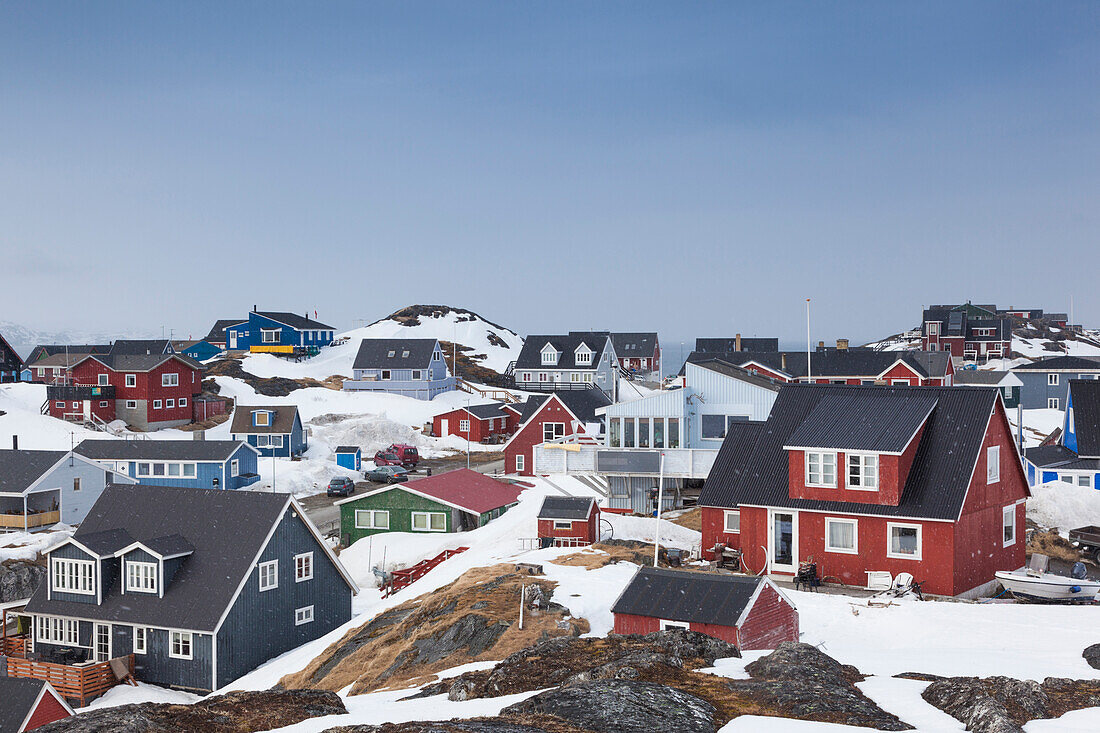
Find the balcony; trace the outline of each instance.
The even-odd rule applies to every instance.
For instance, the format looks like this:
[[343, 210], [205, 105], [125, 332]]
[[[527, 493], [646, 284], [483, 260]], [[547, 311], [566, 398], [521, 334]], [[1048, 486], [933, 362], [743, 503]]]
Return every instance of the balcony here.
[[[534, 447], [534, 472], [540, 474], [564, 473], [568, 474], [645, 475], [657, 477], [659, 473], [659, 457], [650, 461], [639, 460], [636, 466], [634, 461], [613, 461], [608, 458], [636, 455], [640, 458], [664, 453], [664, 477], [669, 478], [679, 478], [706, 479], [718, 454], [718, 449], [697, 449], [685, 448], [669, 449], [607, 448], [601, 445], [566, 445], [561, 441], [539, 444]], [[613, 468], [608, 467], [612, 464], [620, 464]], [[602, 452], [605, 458], [600, 458]]]
[[6, 513], [0, 514], [0, 530], [14, 529], [21, 530], [43, 527], [59, 523], [61, 519], [59, 510], [45, 511], [21, 513]]
[[69, 385], [47, 385], [47, 399], [61, 401], [104, 400], [115, 400], [115, 387], [111, 385], [93, 385], [71, 384]]
[[9, 677], [34, 679], [49, 682], [65, 699], [78, 703], [80, 707], [86, 706], [89, 701], [103, 694], [126, 679], [131, 679], [134, 671], [134, 656], [130, 654], [103, 662], [62, 663], [53, 661], [35, 660], [17, 656], [9, 656], [7, 660], [7, 673]]

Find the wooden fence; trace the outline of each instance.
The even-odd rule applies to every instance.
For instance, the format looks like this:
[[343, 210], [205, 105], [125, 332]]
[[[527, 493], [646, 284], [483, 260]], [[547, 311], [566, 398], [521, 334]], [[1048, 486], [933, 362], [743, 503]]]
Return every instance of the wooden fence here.
[[411, 584], [442, 562], [469, 549], [468, 547], [462, 547], [452, 550], [446, 550], [433, 558], [422, 561], [409, 568], [391, 571], [390, 580], [383, 590], [383, 597], [387, 597]]
[[[83, 708], [89, 701], [111, 689], [119, 683], [109, 661], [89, 664], [69, 665], [23, 659], [9, 656], [7, 663], [9, 676], [47, 681], [65, 698], [78, 703]], [[132, 676], [134, 669], [134, 656], [130, 654], [123, 657]]]

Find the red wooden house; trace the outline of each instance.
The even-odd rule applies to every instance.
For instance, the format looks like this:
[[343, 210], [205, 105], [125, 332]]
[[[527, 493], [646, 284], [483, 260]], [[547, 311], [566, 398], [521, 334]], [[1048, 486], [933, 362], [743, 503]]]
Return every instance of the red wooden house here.
[[816, 561], [819, 575], [837, 577], [843, 584], [867, 586], [869, 572], [910, 573], [930, 594], [975, 596], [993, 585], [995, 572], [1024, 566], [1024, 504], [1029, 492], [999, 390], [981, 387], [801, 386], [784, 387], [764, 425], [728, 435], [701, 494], [703, 546], [709, 556], [717, 543], [743, 550], [743, 561], [751, 571], [793, 576], [801, 561]]
[[517, 419], [518, 412], [514, 410], [506, 410], [502, 403], [495, 402], [486, 404], [460, 407], [438, 415], [433, 418], [433, 435], [439, 437], [454, 435], [475, 442], [491, 442], [502, 439], [511, 434]]
[[596, 409], [611, 404], [611, 400], [597, 386], [586, 390], [566, 391], [540, 395], [533, 395], [525, 402], [519, 428], [504, 446], [505, 460], [505, 472], [532, 476], [537, 469], [533, 464], [533, 450], [535, 445], [560, 438], [576, 435], [597, 435], [602, 419], [595, 414]]
[[621, 368], [633, 374], [646, 374], [659, 371], [661, 367], [661, 350], [657, 333], [652, 331], [643, 333], [611, 333], [611, 337], [617, 359]]
[[53, 722], [67, 718], [74, 714], [73, 710], [48, 682], [33, 679], [10, 677], [0, 677], [0, 733], [24, 733]]
[[649, 567], [641, 567], [613, 606], [614, 632], [620, 634], [645, 634], [673, 628], [684, 628], [706, 634], [733, 644], [740, 650], [774, 649], [784, 641], [799, 641], [798, 613], [793, 603], [770, 579], [761, 576], [723, 574]]
[[594, 499], [585, 497], [563, 496], [546, 496], [537, 516], [538, 537], [542, 546], [575, 546], [591, 544], [599, 541], [600, 525], [600, 510]]

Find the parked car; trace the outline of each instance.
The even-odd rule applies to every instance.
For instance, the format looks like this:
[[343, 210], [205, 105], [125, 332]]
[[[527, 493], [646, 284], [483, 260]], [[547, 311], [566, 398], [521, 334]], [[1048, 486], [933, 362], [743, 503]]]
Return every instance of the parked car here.
[[327, 496], [349, 496], [354, 493], [355, 486], [354, 481], [346, 477], [340, 477], [331, 479], [327, 487]]
[[367, 479], [373, 482], [389, 484], [408, 481], [408, 471], [399, 466], [389, 465], [384, 465], [368, 471], [364, 474]]
[[[406, 444], [393, 444], [384, 450], [377, 453], [375, 457], [375, 461], [376, 465], [400, 465], [406, 469], [413, 470], [417, 467], [419, 460], [418, 450], [413, 446]], [[379, 457], [382, 457], [385, 462], [379, 462]]]
[[376, 467], [387, 466], [401, 466], [401, 458], [394, 453], [384, 451], [380, 451], [374, 455], [374, 462]]

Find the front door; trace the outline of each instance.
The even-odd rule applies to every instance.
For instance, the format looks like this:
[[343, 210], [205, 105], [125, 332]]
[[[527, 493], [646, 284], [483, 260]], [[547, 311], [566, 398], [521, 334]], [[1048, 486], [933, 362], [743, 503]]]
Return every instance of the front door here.
[[92, 418], [92, 405], [91, 400], [83, 400], [83, 419], [88, 422], [90, 422]]
[[769, 572], [795, 573], [798, 561], [797, 550], [797, 518], [795, 514], [788, 512], [771, 510], [769, 514], [769, 555], [770, 565]]
[[111, 628], [109, 624], [94, 624], [94, 657], [96, 662], [104, 662], [111, 660]]
[[445, 436], [449, 435], [448, 430], [448, 419], [442, 418], [441, 421], [441, 437], [445, 437]]
[[229, 333], [229, 349], [236, 350], [237, 346], [237, 334], [234, 330]]

